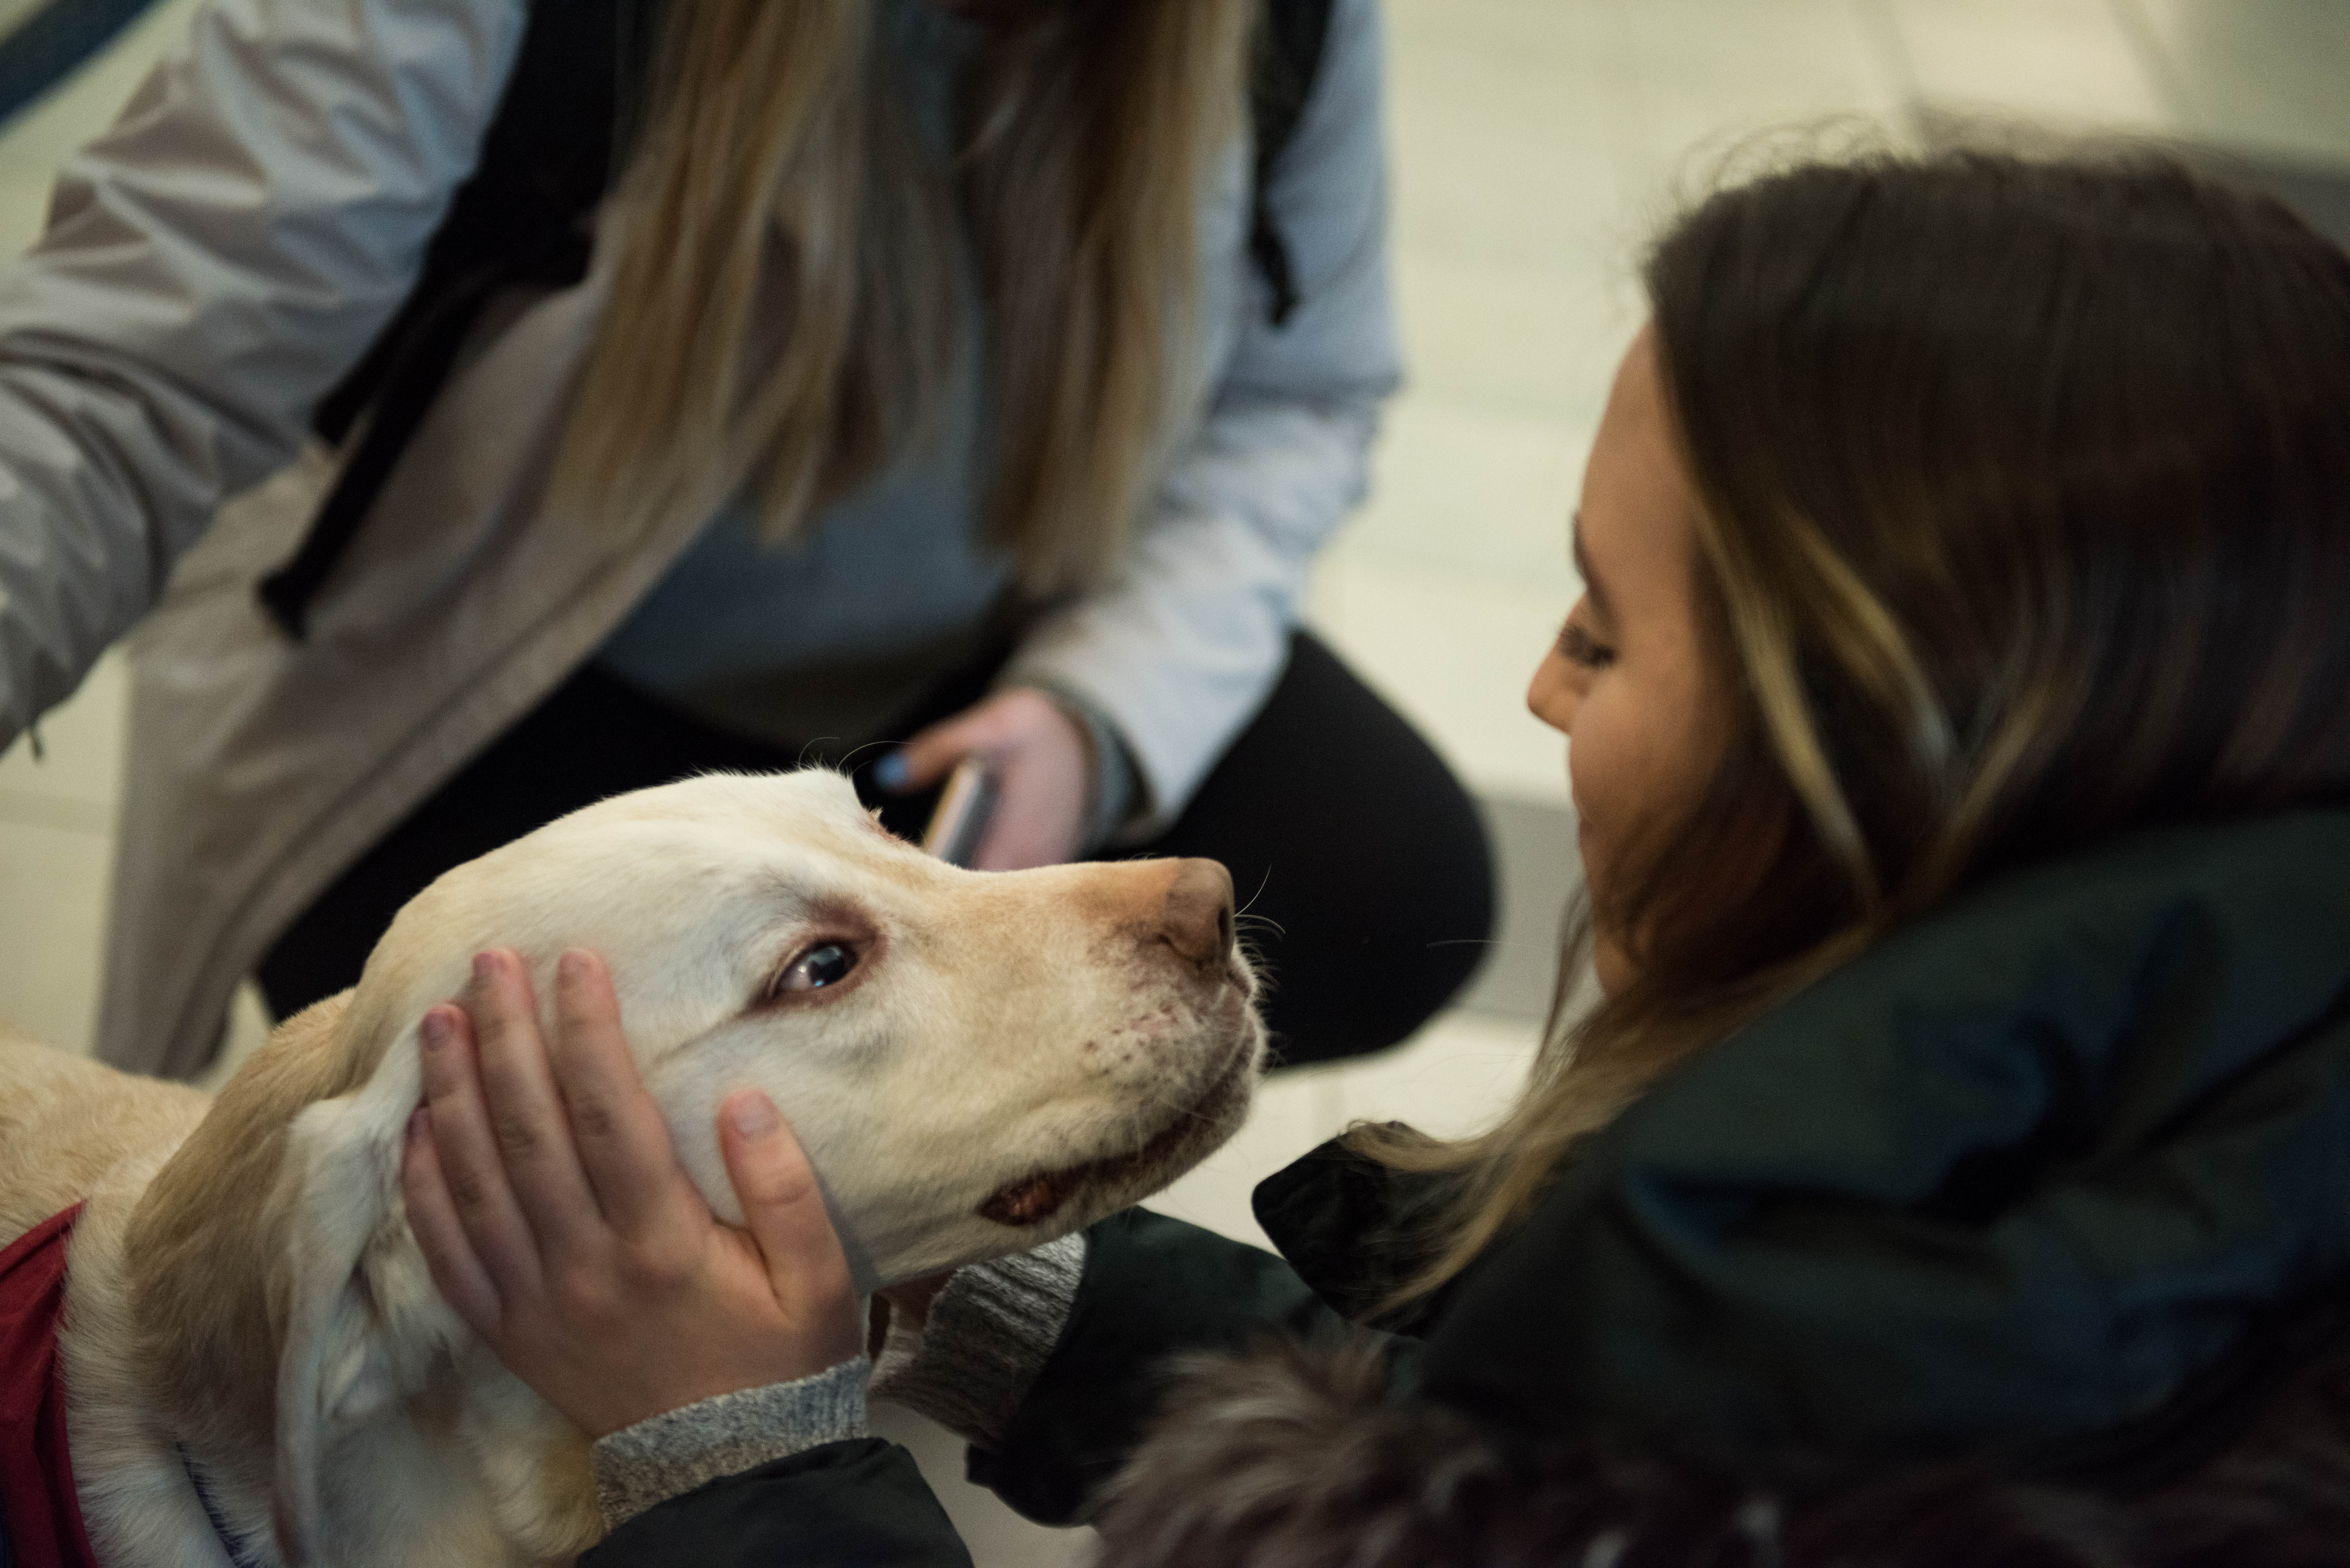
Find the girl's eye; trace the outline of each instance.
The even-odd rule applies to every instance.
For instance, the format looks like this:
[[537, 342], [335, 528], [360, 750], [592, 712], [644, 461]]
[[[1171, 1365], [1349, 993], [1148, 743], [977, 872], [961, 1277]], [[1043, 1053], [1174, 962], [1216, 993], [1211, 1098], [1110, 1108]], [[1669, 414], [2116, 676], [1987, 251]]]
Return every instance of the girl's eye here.
[[821, 989], [846, 978], [857, 963], [857, 955], [852, 949], [838, 943], [827, 943], [812, 949], [796, 958], [777, 977], [769, 990], [772, 996]]
[[1563, 628], [1557, 645], [1562, 657], [1569, 662], [1587, 670], [1602, 670], [1612, 664], [1616, 656], [1614, 650], [1594, 640], [1584, 628], [1570, 619]]

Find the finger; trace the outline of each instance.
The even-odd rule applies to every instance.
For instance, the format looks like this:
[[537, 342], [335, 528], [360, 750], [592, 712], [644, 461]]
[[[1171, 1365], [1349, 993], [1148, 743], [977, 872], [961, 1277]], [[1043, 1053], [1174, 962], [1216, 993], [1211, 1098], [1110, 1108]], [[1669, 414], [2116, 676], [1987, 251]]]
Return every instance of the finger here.
[[478, 954], [465, 1004], [473, 1019], [483, 1093], [506, 1179], [544, 1256], [585, 1245], [603, 1231], [602, 1213], [582, 1169], [539, 1024], [531, 982], [517, 956], [502, 949]]
[[428, 1011], [420, 1028], [421, 1073], [435, 1164], [473, 1253], [492, 1278], [502, 1302], [536, 1291], [542, 1277], [536, 1238], [509, 1186], [476, 1071], [470, 1020], [460, 1008], [444, 1004]]
[[853, 1300], [853, 1287], [843, 1249], [831, 1224], [815, 1173], [792, 1132], [768, 1096], [754, 1088], [733, 1094], [720, 1107], [721, 1148], [747, 1226], [761, 1250], [775, 1294], [787, 1310], [820, 1313]]
[[556, 999], [556, 1035], [549, 1052], [580, 1163], [607, 1223], [626, 1234], [661, 1230], [689, 1223], [706, 1208], [679, 1168], [666, 1124], [643, 1083], [621, 1026], [619, 1003], [607, 966], [595, 953], [574, 950], [558, 959]]
[[439, 1162], [432, 1138], [430, 1110], [421, 1106], [410, 1119], [403, 1155], [401, 1183], [409, 1223], [438, 1291], [464, 1323], [485, 1338], [494, 1337], [502, 1317], [502, 1305], [494, 1282], [474, 1253]]
[[899, 793], [910, 793], [934, 784], [968, 756], [984, 748], [980, 743], [987, 727], [972, 722], [973, 713], [967, 713], [921, 731], [896, 753], [887, 785]]
[[968, 756], [988, 757], [993, 768], [1022, 752], [1042, 729], [1055, 722], [1068, 722], [1042, 693], [1031, 688], [1016, 688], [999, 693], [950, 719], [916, 734], [892, 759], [899, 763], [894, 786], [905, 792], [936, 782]]

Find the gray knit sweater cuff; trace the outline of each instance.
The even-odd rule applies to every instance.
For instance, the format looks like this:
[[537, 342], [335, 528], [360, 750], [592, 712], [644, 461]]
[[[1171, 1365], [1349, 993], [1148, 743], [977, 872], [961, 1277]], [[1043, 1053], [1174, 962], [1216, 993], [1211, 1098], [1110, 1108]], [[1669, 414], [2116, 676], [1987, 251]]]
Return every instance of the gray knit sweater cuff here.
[[866, 1433], [866, 1385], [871, 1363], [863, 1355], [806, 1378], [715, 1397], [654, 1417], [607, 1436], [593, 1444], [592, 1461], [598, 1502], [608, 1529], [710, 1481], [827, 1443], [865, 1437]]
[[891, 1331], [876, 1366], [872, 1392], [920, 1412], [969, 1440], [986, 1448], [999, 1441], [1013, 1414], [1036, 1380], [1068, 1320], [1085, 1265], [1085, 1240], [1080, 1231], [1025, 1253], [958, 1270], [932, 1303], [924, 1330], [907, 1331], [893, 1315]]

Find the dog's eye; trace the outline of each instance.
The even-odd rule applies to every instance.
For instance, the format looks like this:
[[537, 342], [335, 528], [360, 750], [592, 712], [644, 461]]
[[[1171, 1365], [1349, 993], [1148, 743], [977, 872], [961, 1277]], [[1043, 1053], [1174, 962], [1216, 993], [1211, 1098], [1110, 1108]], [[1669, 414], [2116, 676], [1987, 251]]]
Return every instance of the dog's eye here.
[[821, 989], [843, 979], [854, 969], [858, 957], [852, 949], [838, 943], [827, 943], [813, 949], [795, 959], [777, 977], [770, 991], [775, 995]]

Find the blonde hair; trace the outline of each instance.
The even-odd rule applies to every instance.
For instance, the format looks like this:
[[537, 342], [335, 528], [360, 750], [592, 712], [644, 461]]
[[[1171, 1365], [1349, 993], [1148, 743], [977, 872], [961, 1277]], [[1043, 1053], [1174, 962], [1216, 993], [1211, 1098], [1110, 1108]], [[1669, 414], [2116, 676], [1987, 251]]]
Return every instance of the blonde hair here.
[[1251, 0], [1036, 0], [1000, 7], [975, 62], [968, 139], [942, 177], [912, 138], [887, 8], [869, 0], [675, 0], [663, 51], [660, 93], [619, 196], [620, 256], [556, 463], [557, 503], [624, 535], [679, 508], [704, 510], [753, 485], [764, 538], [783, 542], [931, 428], [957, 340], [952, 226], [966, 213], [974, 230], [998, 447], [984, 513], [987, 538], [1014, 553], [1020, 587], [1039, 597], [1097, 580], [1115, 560], [1179, 414], [1196, 393], [1197, 209], [1203, 182], [1239, 130]]
[[1670, 1071], [1901, 926], [1996, 874], [2138, 828], [2350, 797], [2350, 620], [2318, 586], [2350, 578], [2350, 259], [2271, 200], [2230, 190], [2146, 151], [2044, 160], [1964, 151], [1808, 164], [1717, 193], [1666, 233], [1646, 268], [1658, 356], [1682, 457], [1700, 496], [1692, 572], [1699, 628], [1733, 716], [1724, 759], [1698, 805], [1629, 848], [1635, 872], [1571, 927], [1562, 986], [1600, 926], [1627, 945], [1633, 978], [1579, 1023], [1555, 1012], [1531, 1084], [1504, 1119], [1485, 1136], [1445, 1145], [1388, 1129], [1357, 1129], [1353, 1146], [1397, 1168], [1461, 1173], [1448, 1231], [1422, 1236], [1422, 1266], [1389, 1304], [1401, 1306], [1454, 1276], [1529, 1209], [1563, 1160]]

